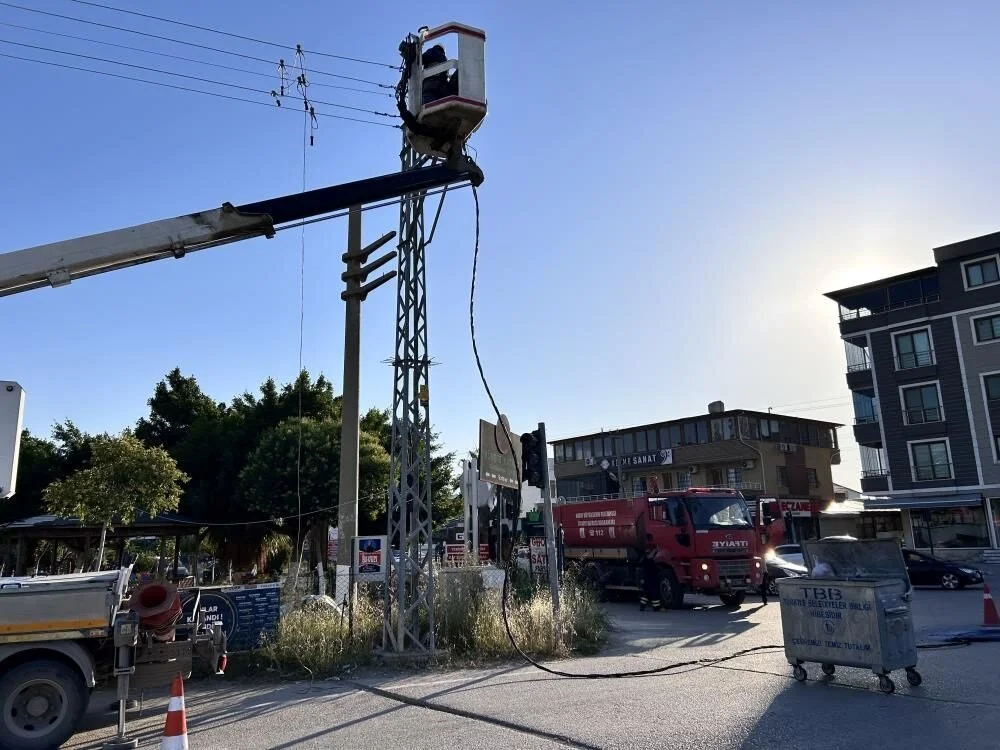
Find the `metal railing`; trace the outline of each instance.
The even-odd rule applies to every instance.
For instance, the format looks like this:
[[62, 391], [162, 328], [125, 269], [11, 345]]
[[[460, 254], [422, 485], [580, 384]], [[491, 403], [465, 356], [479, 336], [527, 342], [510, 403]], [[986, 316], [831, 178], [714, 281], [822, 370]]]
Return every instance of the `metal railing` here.
[[926, 350], [900, 354], [895, 357], [896, 370], [905, 370], [920, 367], [930, 366], [936, 364], [933, 350]]
[[854, 310], [842, 310], [839, 317], [840, 321], [846, 321], [883, 314], [893, 310], [908, 308], [936, 302], [940, 301], [940, 294], [930, 294], [917, 299], [898, 303], [888, 304], [878, 308], [862, 308]]
[[850, 364], [848, 364], [847, 371], [849, 373], [867, 371], [871, 371], [871, 364], [870, 360], [865, 362], [861, 362]]
[[904, 424], [911, 425], [941, 422], [943, 421], [943, 413], [940, 407], [932, 407], [926, 408], [919, 407], [903, 410]]
[[863, 469], [860, 476], [864, 479], [881, 478], [886, 478], [890, 475], [888, 469]]
[[936, 463], [920, 465], [914, 463], [913, 470], [915, 481], [928, 481], [949, 480], [953, 479], [952, 463], [939, 462], [941, 463]]
[[872, 414], [870, 415], [863, 415], [855, 417], [855, 425], [873, 424], [877, 424], [879, 420], [877, 414]]

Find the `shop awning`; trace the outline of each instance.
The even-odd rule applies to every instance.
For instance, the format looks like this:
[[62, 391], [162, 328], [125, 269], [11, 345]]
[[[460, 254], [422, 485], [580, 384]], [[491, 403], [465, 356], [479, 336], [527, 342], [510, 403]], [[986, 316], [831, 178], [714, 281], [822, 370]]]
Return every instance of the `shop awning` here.
[[866, 498], [864, 502], [865, 510], [902, 509], [941, 508], [981, 506], [983, 501], [982, 495], [978, 493], [952, 494], [938, 495], [920, 495]]

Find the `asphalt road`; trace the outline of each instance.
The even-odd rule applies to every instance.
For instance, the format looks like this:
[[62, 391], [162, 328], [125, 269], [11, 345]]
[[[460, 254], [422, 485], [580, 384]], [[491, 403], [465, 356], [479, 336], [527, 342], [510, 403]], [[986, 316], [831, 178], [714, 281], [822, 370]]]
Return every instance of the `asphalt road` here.
[[[671, 748], [725, 750], [786, 747], [819, 750], [854, 746], [909, 749], [915, 746], [995, 750], [1000, 736], [1000, 642], [920, 651], [921, 687], [910, 688], [900, 674], [895, 695], [878, 693], [876, 678], [869, 671], [841, 668], [833, 678], [824, 677], [816, 665], [809, 665], [809, 681], [797, 683], [781, 651], [763, 651], [711, 666], [689, 667], [662, 675], [629, 679], [570, 680], [549, 675], [529, 666], [453, 672], [394, 673], [365, 672], [349, 680], [269, 685], [211, 680], [187, 685], [189, 743], [192, 750], [369, 747], [439, 748], [463, 744], [475, 748]], [[640, 613], [632, 602], [607, 605], [616, 625], [612, 643], [601, 657], [563, 661], [549, 665], [575, 674], [646, 669], [681, 661], [724, 656], [739, 650], [782, 643], [779, 606], [751, 599], [734, 613], [706, 598], [694, 597], [682, 611]], [[919, 590], [914, 597], [915, 625], [922, 641], [936, 630], [977, 626], [982, 618], [982, 590], [953, 591]], [[163, 724], [165, 700], [147, 700], [143, 718], [129, 722], [142, 747], [156, 747]], [[93, 711], [84, 730], [64, 747], [94, 750], [113, 734], [113, 716]], [[94, 697], [95, 709], [109, 702], [111, 695]]]

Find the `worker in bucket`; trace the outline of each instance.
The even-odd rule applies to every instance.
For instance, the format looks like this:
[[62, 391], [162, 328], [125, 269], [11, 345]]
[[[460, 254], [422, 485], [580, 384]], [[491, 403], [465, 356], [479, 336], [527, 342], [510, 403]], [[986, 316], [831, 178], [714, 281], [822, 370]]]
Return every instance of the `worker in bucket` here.
[[643, 586], [639, 601], [640, 605], [640, 611], [644, 611], [650, 604], [655, 612], [661, 610], [660, 587], [662, 574], [659, 565], [656, 559], [657, 549], [651, 534], [647, 534], [647, 547], [641, 565]]

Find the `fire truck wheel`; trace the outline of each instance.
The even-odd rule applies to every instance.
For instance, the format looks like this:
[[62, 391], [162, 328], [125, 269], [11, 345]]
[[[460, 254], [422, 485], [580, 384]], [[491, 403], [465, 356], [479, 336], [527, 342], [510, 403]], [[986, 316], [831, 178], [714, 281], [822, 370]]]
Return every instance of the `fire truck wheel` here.
[[728, 607], [737, 607], [741, 606], [745, 598], [745, 592], [742, 591], [728, 594], [721, 594], [720, 598], [724, 605]]
[[680, 608], [683, 604], [683, 598], [684, 594], [673, 571], [668, 569], [664, 571], [660, 584], [661, 603], [664, 609], [675, 609]]
[[73, 733], [86, 708], [89, 696], [85, 683], [79, 671], [59, 661], [48, 659], [38, 659], [15, 666], [0, 677], [0, 747], [30, 750], [47, 750], [61, 746]]

